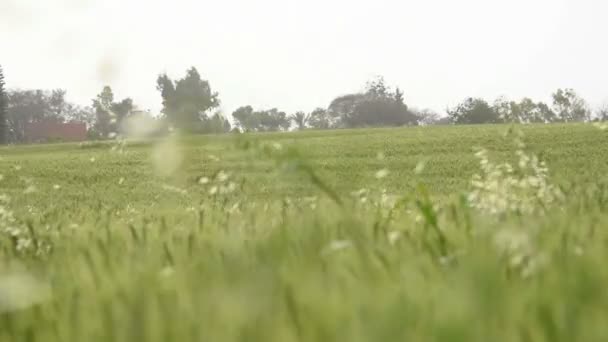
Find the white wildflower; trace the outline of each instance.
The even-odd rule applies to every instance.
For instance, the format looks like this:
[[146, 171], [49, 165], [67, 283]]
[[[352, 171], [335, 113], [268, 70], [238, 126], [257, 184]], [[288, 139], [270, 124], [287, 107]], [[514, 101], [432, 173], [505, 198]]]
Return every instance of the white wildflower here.
[[29, 194], [34, 193], [38, 190], [37, 189], [34, 185], [29, 185], [24, 191], [23, 193], [25, 194]]
[[424, 161], [420, 161], [416, 166], [414, 170], [415, 174], [418, 175], [423, 174], [421, 173], [425, 170], [426, 164], [426, 162]]
[[376, 178], [378, 179], [382, 179], [388, 176], [389, 172], [389, 170], [387, 169], [382, 169], [378, 171], [377, 171], [375, 175]]
[[0, 276], [0, 313], [12, 312], [13, 311], [22, 310], [45, 301], [49, 299], [51, 295], [51, 288], [47, 283], [43, 282], [28, 274], [12, 272], [7, 273], [3, 272]]
[[400, 239], [402, 235], [401, 232], [395, 231], [390, 231], [387, 236], [389, 244], [392, 245], [393, 245]]
[[223, 182], [226, 181], [229, 177], [229, 176], [226, 172], [222, 171], [220, 171], [217, 175], [216, 177], [219, 182]]
[[349, 248], [352, 246], [352, 242], [347, 240], [334, 240], [327, 246], [322, 250], [321, 255], [325, 255]]

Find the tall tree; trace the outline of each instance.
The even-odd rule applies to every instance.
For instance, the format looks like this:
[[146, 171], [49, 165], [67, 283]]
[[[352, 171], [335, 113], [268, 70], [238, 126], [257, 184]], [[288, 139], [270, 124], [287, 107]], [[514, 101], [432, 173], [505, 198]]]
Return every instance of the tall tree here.
[[111, 106], [112, 113], [115, 115], [117, 127], [121, 127], [123, 122], [135, 109], [135, 107], [132, 98], [126, 98], [119, 102], [114, 102]]
[[102, 91], [93, 101], [93, 106], [95, 110], [96, 117], [96, 121], [94, 126], [94, 130], [98, 138], [105, 138], [109, 137], [111, 133], [116, 132], [115, 130], [116, 118], [112, 111], [114, 100], [114, 95], [110, 86], [105, 86]]
[[559, 120], [564, 122], [583, 121], [589, 120], [591, 116], [591, 112], [585, 100], [578, 96], [576, 92], [572, 89], [569, 88], [565, 89], [559, 89], [554, 93], [552, 94], [553, 102], [553, 109]]
[[291, 121], [295, 124], [298, 130], [303, 130], [307, 127], [310, 116], [306, 113], [300, 111], [293, 114], [289, 117]]
[[65, 114], [68, 104], [65, 97], [66, 97], [67, 91], [62, 89], [56, 89], [52, 91], [49, 100], [49, 108], [51, 112], [51, 116], [58, 118], [63, 118]]
[[213, 92], [208, 81], [202, 79], [196, 68], [193, 67], [187, 71], [185, 77], [174, 82], [165, 74], [160, 75], [157, 80], [157, 88], [161, 93], [163, 100], [163, 113], [174, 126], [183, 130], [190, 130], [201, 127], [201, 122], [206, 118], [208, 111], [218, 107], [220, 103], [218, 92]]
[[8, 100], [7, 95], [5, 89], [5, 82], [3, 70], [0, 64], [0, 144], [6, 144], [8, 141], [8, 125], [7, 118], [8, 114], [7, 110], [8, 104]]
[[597, 109], [596, 114], [595, 116], [597, 120], [602, 121], [608, 121], [608, 103], [606, 103], [601, 106], [601, 107]]

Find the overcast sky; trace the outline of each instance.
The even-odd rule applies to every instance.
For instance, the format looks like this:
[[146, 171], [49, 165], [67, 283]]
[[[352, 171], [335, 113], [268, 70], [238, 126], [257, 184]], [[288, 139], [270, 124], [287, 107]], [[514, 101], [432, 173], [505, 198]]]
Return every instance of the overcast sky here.
[[188, 67], [195, 66], [219, 93], [226, 115], [240, 105], [250, 104], [257, 108], [278, 107], [289, 112], [327, 106], [335, 96], [361, 90], [367, 80], [376, 75], [384, 75], [388, 83], [403, 88], [409, 106], [441, 111], [468, 96], [478, 96], [491, 100], [500, 95], [516, 98], [526, 96], [548, 101], [550, 93], [558, 87], [573, 87], [594, 106], [608, 101], [608, 0], [219, 0], [0, 0], [0, 59], [10, 88], [66, 88], [71, 100], [87, 105], [106, 83], [112, 86], [117, 98], [132, 97], [142, 109], [160, 110], [160, 97], [155, 88], [156, 76], [163, 71], [175, 78], [182, 76]]

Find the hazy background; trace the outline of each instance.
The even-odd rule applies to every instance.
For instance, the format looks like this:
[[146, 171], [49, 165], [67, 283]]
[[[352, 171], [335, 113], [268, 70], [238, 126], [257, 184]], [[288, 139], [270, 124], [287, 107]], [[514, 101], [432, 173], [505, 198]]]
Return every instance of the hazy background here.
[[0, 61], [4, 67], [9, 88], [66, 88], [70, 99], [87, 105], [106, 83], [112, 86], [118, 98], [129, 96], [142, 108], [161, 110], [161, 99], [155, 87], [158, 74], [164, 72], [180, 78], [188, 67], [195, 66], [220, 94], [224, 111], [228, 115], [238, 106], [248, 104], [258, 107], [278, 107], [289, 112], [327, 106], [336, 95], [361, 90], [367, 80], [376, 75], [384, 75], [388, 83], [403, 87], [407, 104], [441, 111], [468, 96], [491, 98], [501, 95], [517, 98], [524, 96], [546, 100], [557, 87], [573, 87], [594, 106], [607, 100], [608, 48], [606, 42], [608, 2], [600, 0], [427, 0], [423, 1], [291, 0], [224, 0], [212, 1], [178, 0], [0, 0]]

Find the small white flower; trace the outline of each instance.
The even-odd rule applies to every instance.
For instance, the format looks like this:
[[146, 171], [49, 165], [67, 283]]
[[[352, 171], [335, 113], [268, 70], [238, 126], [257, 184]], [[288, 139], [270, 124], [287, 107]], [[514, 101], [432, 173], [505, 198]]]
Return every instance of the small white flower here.
[[417, 164], [414, 170], [414, 171], [416, 175], [420, 175], [424, 170], [426, 166], [426, 162], [422, 161]]
[[226, 181], [229, 177], [229, 175], [223, 171], [220, 171], [217, 176], [217, 180], [220, 182], [222, 182]]
[[56, 184], [54, 185], [53, 186], [54, 191], [55, 190], [58, 190], [62, 187], [60, 185]]
[[163, 268], [159, 273], [160, 276], [164, 278], [166, 278], [172, 276], [175, 272], [173, 268], [168, 266], [168, 267]]
[[37, 191], [37, 189], [34, 185], [30, 185], [24, 190], [24, 194], [29, 194], [33, 193]]
[[204, 185], [204, 184], [208, 184], [210, 181], [211, 180], [207, 177], [201, 177], [199, 180], [199, 184]]
[[382, 179], [388, 176], [389, 172], [389, 170], [387, 169], [382, 169], [378, 171], [377, 171], [375, 175], [376, 178], [378, 179]]
[[397, 231], [392, 231], [388, 233], [388, 240], [390, 245], [394, 245], [401, 237], [401, 233]]
[[352, 246], [352, 242], [351, 242], [347, 240], [334, 240], [326, 247], [325, 247], [321, 253], [322, 255], [326, 255], [334, 252], [346, 249]]
[[89, 159], [91, 163], [94, 163], [96, 160], [96, 158], [94, 157], [92, 157]]
[[214, 187], [210, 188], [209, 193], [211, 195], [215, 195], [218, 191], [218, 187], [216, 186], [212, 186]]

